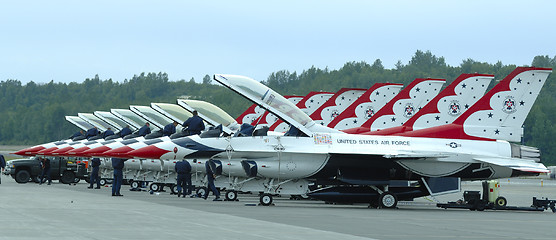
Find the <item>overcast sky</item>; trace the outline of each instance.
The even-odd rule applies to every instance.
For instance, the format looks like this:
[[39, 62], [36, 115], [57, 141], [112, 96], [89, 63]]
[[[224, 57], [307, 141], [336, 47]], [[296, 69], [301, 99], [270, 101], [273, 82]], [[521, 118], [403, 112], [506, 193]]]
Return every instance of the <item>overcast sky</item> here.
[[504, 64], [529, 65], [535, 55], [556, 56], [556, 1], [494, 1], [415, 1], [327, 0], [233, 1], [186, 1], [98, 0], [92, 1], [32, 0], [0, 1], [0, 80], [15, 79], [24, 82], [80, 82], [97, 74], [103, 79], [122, 81], [142, 72], [167, 72], [171, 80], [189, 79], [193, 77], [200, 82], [205, 74], [221, 73], [245, 75], [263, 81], [273, 72], [284, 70], [300, 72], [311, 67], [338, 69], [349, 61], [364, 61], [371, 63], [380, 58], [386, 68], [393, 68], [397, 61], [407, 64], [416, 50], [430, 51], [437, 56], [443, 56], [448, 64], [457, 66], [465, 59], [494, 63], [500, 60]]

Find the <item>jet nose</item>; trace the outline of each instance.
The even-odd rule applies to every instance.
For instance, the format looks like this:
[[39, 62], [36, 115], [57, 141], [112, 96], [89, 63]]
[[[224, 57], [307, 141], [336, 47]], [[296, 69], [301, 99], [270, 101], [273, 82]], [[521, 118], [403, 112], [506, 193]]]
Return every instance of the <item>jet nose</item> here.
[[41, 146], [34, 146], [34, 147], [23, 149], [19, 151], [12, 153], [14, 154], [24, 156], [34, 156], [37, 152], [45, 149], [45, 147]]
[[127, 153], [129, 155], [137, 158], [152, 159], [160, 159], [162, 155], [163, 155], [170, 152], [170, 151], [162, 149], [159, 148], [153, 145], [152, 145], [134, 150]]
[[93, 148], [82, 152], [82, 155], [91, 157], [95, 156], [96, 157], [102, 157], [102, 155], [101, 154], [107, 151], [111, 150], [112, 149], [106, 146], [101, 146], [99, 147]]
[[71, 150], [65, 153], [68, 154], [70, 156], [81, 156], [82, 153], [90, 149], [89, 147], [85, 146], [83, 147], [82, 147], [75, 149]]
[[120, 158], [130, 158], [128, 154], [127, 153], [133, 150], [135, 150], [134, 149], [128, 146], [123, 146], [121, 147], [107, 151], [103, 153], [104, 156]]
[[54, 151], [51, 151], [50, 154], [55, 155], [59, 155], [63, 156], [66, 152], [74, 149], [74, 148], [69, 146], [67, 147], [63, 147], [65, 148], [58, 149]]

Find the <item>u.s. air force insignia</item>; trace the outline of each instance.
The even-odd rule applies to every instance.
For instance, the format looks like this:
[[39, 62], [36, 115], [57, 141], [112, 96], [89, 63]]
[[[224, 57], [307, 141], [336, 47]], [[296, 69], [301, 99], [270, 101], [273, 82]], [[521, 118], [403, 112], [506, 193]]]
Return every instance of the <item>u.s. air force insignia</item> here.
[[374, 114], [375, 112], [373, 108], [371, 107], [373, 106], [369, 106], [365, 111], [365, 115], [364, 118], [367, 119], [371, 118]]
[[454, 100], [450, 102], [448, 114], [452, 116], [456, 116], [460, 114], [461, 112], [461, 108], [459, 102], [456, 100]]
[[407, 118], [409, 118], [413, 116], [415, 112], [414, 110], [415, 110], [412, 104], [410, 103], [406, 104], [406, 105], [404, 109], [404, 113], [403, 115]]
[[455, 142], [452, 142], [448, 144], [446, 144], [446, 145], [452, 148], [462, 147], [460, 146], [462, 145]]
[[502, 111], [509, 114], [513, 113], [517, 111], [515, 99], [511, 96], [508, 96], [504, 99]]

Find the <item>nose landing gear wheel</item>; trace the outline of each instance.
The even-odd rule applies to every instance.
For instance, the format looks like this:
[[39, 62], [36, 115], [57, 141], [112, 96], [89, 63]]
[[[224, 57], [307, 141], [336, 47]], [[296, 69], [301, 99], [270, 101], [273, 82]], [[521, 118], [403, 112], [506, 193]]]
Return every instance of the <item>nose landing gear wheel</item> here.
[[273, 200], [273, 197], [269, 194], [264, 194], [260, 196], [260, 204], [264, 206], [268, 206], [272, 204]]
[[226, 192], [225, 197], [227, 201], [236, 201], [238, 196], [237, 197], [237, 192], [233, 190], [230, 190]]
[[395, 195], [393, 193], [389, 192], [383, 192], [379, 197], [379, 204], [381, 208], [395, 208], [397, 204], [397, 199]]

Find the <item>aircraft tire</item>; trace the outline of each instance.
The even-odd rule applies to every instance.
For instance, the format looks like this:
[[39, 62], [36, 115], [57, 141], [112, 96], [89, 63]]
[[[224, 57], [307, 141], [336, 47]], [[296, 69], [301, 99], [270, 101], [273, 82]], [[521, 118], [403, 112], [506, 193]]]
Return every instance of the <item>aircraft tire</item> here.
[[161, 189], [161, 188], [160, 184], [156, 183], [151, 183], [149, 187], [151, 191], [156, 192], [160, 191]]
[[197, 187], [196, 193], [198, 197], [204, 197], [208, 190], [206, 187], [199, 187], [198, 189]]
[[507, 205], [507, 201], [505, 197], [499, 196], [501, 197], [498, 197], [495, 201], [495, 205], [498, 207], [505, 207]]
[[272, 204], [273, 200], [273, 199], [272, 195], [268, 194], [262, 194], [260, 197], [260, 204], [264, 206], [268, 206]]
[[225, 199], [228, 201], [236, 201], [238, 196], [237, 192], [233, 190], [228, 190], [230, 191], [227, 191], [225, 195]]
[[397, 198], [394, 193], [388, 192], [383, 192], [379, 197], [379, 203], [381, 208], [394, 208], [396, 207], [398, 202]]
[[130, 186], [132, 189], [137, 189], [141, 187], [141, 183], [138, 181], [131, 181]]
[[27, 183], [30, 179], [31, 176], [30, 175], [29, 171], [25, 170], [19, 170], [15, 175], [15, 180], [16, 182], [21, 184], [22, 183]]

